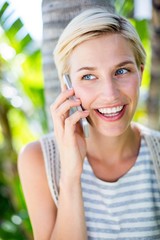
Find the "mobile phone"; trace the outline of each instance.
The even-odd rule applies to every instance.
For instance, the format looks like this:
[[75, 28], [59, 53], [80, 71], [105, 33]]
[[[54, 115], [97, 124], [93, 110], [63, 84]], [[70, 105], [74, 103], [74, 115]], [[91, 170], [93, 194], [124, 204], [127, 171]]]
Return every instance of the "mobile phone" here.
[[[81, 125], [82, 126], [85, 138], [89, 137], [89, 124], [86, 118], [82, 118], [80, 121]], [[67, 89], [72, 89], [72, 85], [69, 75], [65, 74], [64, 76], [63, 74], [63, 79], [65, 84], [67, 87]], [[81, 106], [77, 106], [79, 107], [72, 108], [72, 111], [78, 111], [76, 110], [80, 111], [84, 111], [83, 110]], [[71, 99], [75, 100], [75, 98], [77, 97], [74, 96], [70, 97]]]

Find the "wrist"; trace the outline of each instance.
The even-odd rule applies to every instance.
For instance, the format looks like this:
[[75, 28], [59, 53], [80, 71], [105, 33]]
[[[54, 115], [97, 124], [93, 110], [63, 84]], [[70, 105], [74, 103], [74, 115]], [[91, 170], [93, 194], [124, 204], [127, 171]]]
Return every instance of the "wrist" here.
[[65, 174], [66, 175], [61, 175], [60, 180], [60, 189], [66, 189], [71, 191], [71, 189], [76, 189], [77, 187], [81, 187], [81, 176], [71, 176], [71, 177]]

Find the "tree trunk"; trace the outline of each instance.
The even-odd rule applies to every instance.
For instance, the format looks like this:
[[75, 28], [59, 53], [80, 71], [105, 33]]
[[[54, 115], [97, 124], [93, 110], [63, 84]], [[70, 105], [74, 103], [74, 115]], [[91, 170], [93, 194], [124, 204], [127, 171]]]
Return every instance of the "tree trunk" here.
[[149, 126], [154, 128], [156, 129], [160, 129], [160, 0], [152, 0], [153, 9], [152, 12], [152, 30], [151, 34], [152, 56], [151, 64], [152, 68], [151, 69], [151, 79], [149, 92], [148, 105], [148, 112]]
[[114, 0], [57, 0], [59, 1], [51, 0], [43, 0], [42, 5], [43, 30], [43, 38], [42, 49], [43, 65], [44, 79], [45, 89], [46, 109], [48, 120], [49, 129], [52, 129], [52, 123], [50, 114], [49, 109], [50, 106], [54, 101], [60, 91], [60, 86], [56, 69], [53, 60], [53, 50], [60, 35], [65, 27], [72, 18], [82, 11], [88, 8], [95, 6], [102, 6], [106, 7], [110, 11], [114, 11]]

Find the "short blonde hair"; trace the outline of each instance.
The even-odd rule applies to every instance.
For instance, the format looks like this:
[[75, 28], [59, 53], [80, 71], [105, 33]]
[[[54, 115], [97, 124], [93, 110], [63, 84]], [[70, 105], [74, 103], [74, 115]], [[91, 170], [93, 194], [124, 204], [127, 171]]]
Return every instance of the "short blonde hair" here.
[[64, 30], [59, 39], [54, 51], [54, 58], [58, 73], [60, 80], [63, 74], [69, 72], [69, 58], [71, 53], [76, 46], [85, 41], [105, 34], [112, 33], [117, 33], [119, 34], [129, 41], [133, 49], [134, 55], [138, 68], [141, 64], [144, 65], [145, 63], [146, 54], [142, 44], [139, 36], [135, 29], [132, 25], [127, 19], [116, 14], [110, 13], [105, 9], [103, 8], [92, 8], [85, 11], [80, 14], [73, 19], [67, 26]]

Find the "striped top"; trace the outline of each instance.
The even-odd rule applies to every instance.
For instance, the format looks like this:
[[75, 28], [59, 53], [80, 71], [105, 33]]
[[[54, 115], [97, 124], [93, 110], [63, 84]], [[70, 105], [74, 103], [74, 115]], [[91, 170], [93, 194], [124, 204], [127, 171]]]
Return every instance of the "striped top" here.
[[148, 147], [143, 137], [142, 139], [139, 155], [135, 164], [125, 175], [115, 182], [106, 182], [96, 178], [87, 160], [85, 158], [83, 173], [81, 179], [86, 221], [88, 236], [88, 240], [109, 240], [113, 239], [120, 240], [149, 240], [160, 239], [160, 192], [157, 181], [153, 164]]
[[[82, 186], [88, 236], [88, 240], [103, 240], [108, 239], [113, 240], [149, 240], [160, 239], [160, 159], [160, 132], [149, 129], [141, 125], [136, 123], [136, 125], [140, 130], [142, 138], [140, 152], [135, 165], [121, 178], [116, 182], [113, 183], [105, 182], [95, 177], [91, 167], [86, 158], [84, 162], [84, 170], [82, 176]], [[61, 166], [58, 147], [55, 138], [54, 131], [42, 136], [40, 140], [42, 150], [44, 158], [46, 173], [51, 194], [58, 209], [59, 187], [60, 173]]]

